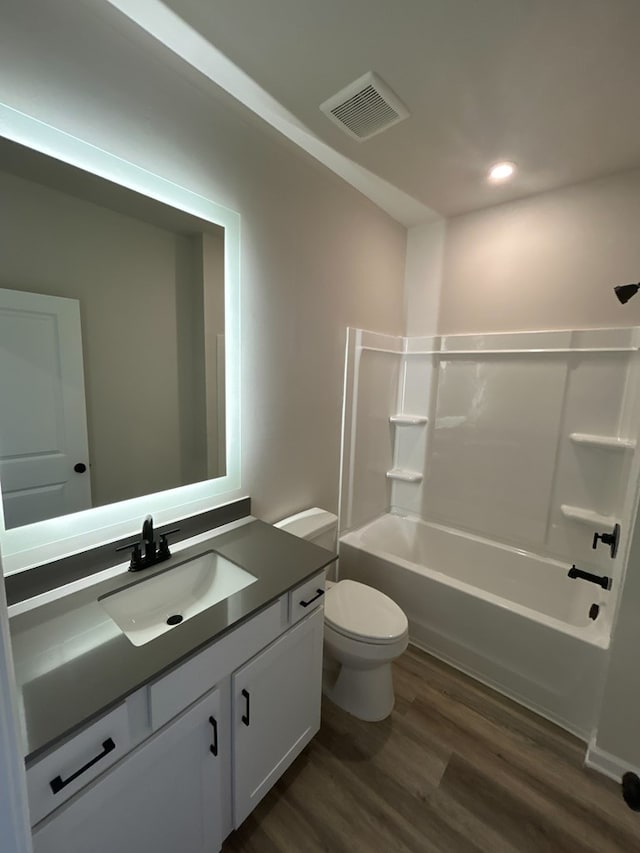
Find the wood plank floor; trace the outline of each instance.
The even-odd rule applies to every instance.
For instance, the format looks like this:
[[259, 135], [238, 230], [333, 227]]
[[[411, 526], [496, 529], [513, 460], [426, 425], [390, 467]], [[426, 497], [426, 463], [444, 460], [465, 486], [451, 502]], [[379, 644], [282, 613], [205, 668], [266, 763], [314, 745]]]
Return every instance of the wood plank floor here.
[[379, 853], [415, 851], [421, 853], [579, 853], [640, 853], [640, 813], [631, 812], [622, 800], [619, 785], [583, 767], [584, 745], [557, 727], [411, 646], [393, 667], [397, 704], [389, 720], [374, 724], [360, 722], [324, 700], [322, 730], [242, 826], [226, 840], [222, 853]]

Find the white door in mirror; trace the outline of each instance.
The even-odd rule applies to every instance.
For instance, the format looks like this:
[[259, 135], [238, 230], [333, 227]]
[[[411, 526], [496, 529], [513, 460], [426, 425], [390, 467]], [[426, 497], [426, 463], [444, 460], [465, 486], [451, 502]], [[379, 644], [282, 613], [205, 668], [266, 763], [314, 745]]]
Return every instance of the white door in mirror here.
[[90, 508], [91, 501], [80, 311], [78, 300], [0, 289], [0, 396], [5, 403], [0, 410], [0, 434], [2, 438], [0, 465], [5, 523], [7, 529]]
[[189, 561], [171, 568], [133, 585], [99, 599], [100, 604], [135, 646], [143, 645], [210, 607], [228, 598], [257, 581], [256, 577], [213, 551], [209, 551]]

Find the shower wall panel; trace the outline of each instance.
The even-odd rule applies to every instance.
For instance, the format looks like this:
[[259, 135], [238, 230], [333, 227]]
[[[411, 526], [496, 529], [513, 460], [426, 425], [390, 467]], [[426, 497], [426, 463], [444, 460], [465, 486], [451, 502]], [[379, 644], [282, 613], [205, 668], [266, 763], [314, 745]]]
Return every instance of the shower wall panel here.
[[[433, 417], [437, 376], [437, 360], [433, 353], [440, 344], [440, 337], [414, 337], [405, 339], [405, 348], [400, 373], [399, 395], [395, 412], [426, 418], [426, 423], [396, 425], [392, 435], [394, 446], [394, 468], [419, 473], [426, 477], [429, 457], [429, 424]], [[418, 515], [422, 512], [424, 481], [410, 483], [394, 480], [391, 489], [391, 508]]]
[[634, 452], [640, 426], [639, 329], [623, 329], [454, 336], [406, 341], [399, 400], [401, 410], [411, 413], [417, 408], [429, 415], [429, 424], [422, 432], [410, 427], [395, 430], [395, 462], [423, 473], [423, 482], [393, 485], [391, 509], [554, 557], [604, 574], [613, 572], [608, 549], [592, 549], [593, 532], [610, 532], [617, 520], [623, 525], [623, 546], [637, 502], [638, 454]]
[[343, 461], [340, 520], [342, 530], [357, 527], [389, 510], [391, 484], [385, 474], [393, 465], [393, 447], [389, 417], [397, 406], [402, 338], [378, 334], [360, 330], [348, 329], [347, 360], [345, 379], [345, 411], [343, 437]]
[[423, 498], [423, 517], [503, 541], [530, 546], [544, 542], [554, 478], [556, 447], [562, 414], [562, 403], [567, 371], [566, 364], [558, 357], [549, 356], [542, 359], [520, 355], [509, 356], [499, 355], [477, 359], [440, 360], [437, 400], [431, 443], [431, 458]]
[[[349, 330], [340, 526], [343, 532], [361, 526], [388, 511], [414, 516], [520, 548], [614, 578], [614, 589], [621, 589], [631, 524], [638, 503], [639, 455], [635, 450], [640, 428], [640, 332], [639, 328], [406, 338]], [[614, 562], [607, 547], [592, 548], [594, 532], [610, 533], [617, 521], [622, 527], [621, 550]]]
[[[567, 389], [564, 404], [564, 420], [559, 442], [556, 484], [552, 500], [546, 546], [553, 553], [565, 555], [583, 567], [590, 567], [601, 573], [610, 567], [610, 551], [600, 546], [596, 551], [591, 546], [594, 531], [609, 531], [613, 523], [625, 520], [634, 501], [634, 489], [637, 476], [633, 447], [622, 443], [625, 439], [634, 443], [639, 423], [626, 423], [628, 414], [636, 408], [633, 377], [637, 369], [637, 362], [626, 353], [577, 353], [570, 357]], [[594, 521], [591, 526], [565, 515], [567, 507], [584, 507], [610, 523]], [[580, 441], [581, 436], [608, 436], [621, 438], [619, 446], [598, 445]], [[627, 523], [623, 533], [629, 533]]]

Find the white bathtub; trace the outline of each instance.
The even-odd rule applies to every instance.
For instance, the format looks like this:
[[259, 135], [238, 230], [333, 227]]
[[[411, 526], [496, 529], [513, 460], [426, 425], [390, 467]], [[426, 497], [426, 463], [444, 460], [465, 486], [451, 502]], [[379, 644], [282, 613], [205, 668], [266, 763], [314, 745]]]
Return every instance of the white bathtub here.
[[[567, 565], [411, 517], [386, 515], [340, 538], [340, 576], [356, 579], [381, 589], [406, 610], [412, 642], [515, 699], [587, 741], [593, 732], [609, 640], [611, 617], [607, 592], [592, 583], [567, 578]], [[588, 616], [593, 603], [601, 607], [596, 621]]]

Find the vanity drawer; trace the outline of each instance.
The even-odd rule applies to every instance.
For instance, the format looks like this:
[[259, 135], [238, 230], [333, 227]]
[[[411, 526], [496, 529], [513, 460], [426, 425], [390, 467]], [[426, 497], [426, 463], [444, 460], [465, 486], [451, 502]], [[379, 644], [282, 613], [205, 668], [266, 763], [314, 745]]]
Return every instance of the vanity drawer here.
[[180, 665], [148, 687], [151, 726], [154, 731], [165, 724], [278, 637], [287, 628], [287, 598], [284, 596], [204, 650]]
[[126, 705], [123, 703], [93, 723], [27, 769], [27, 783], [31, 821], [34, 825], [97, 777], [126, 754], [129, 750], [130, 742]]
[[325, 580], [325, 572], [323, 571], [292, 590], [289, 594], [289, 605], [290, 621], [292, 625], [307, 615], [324, 602]]

